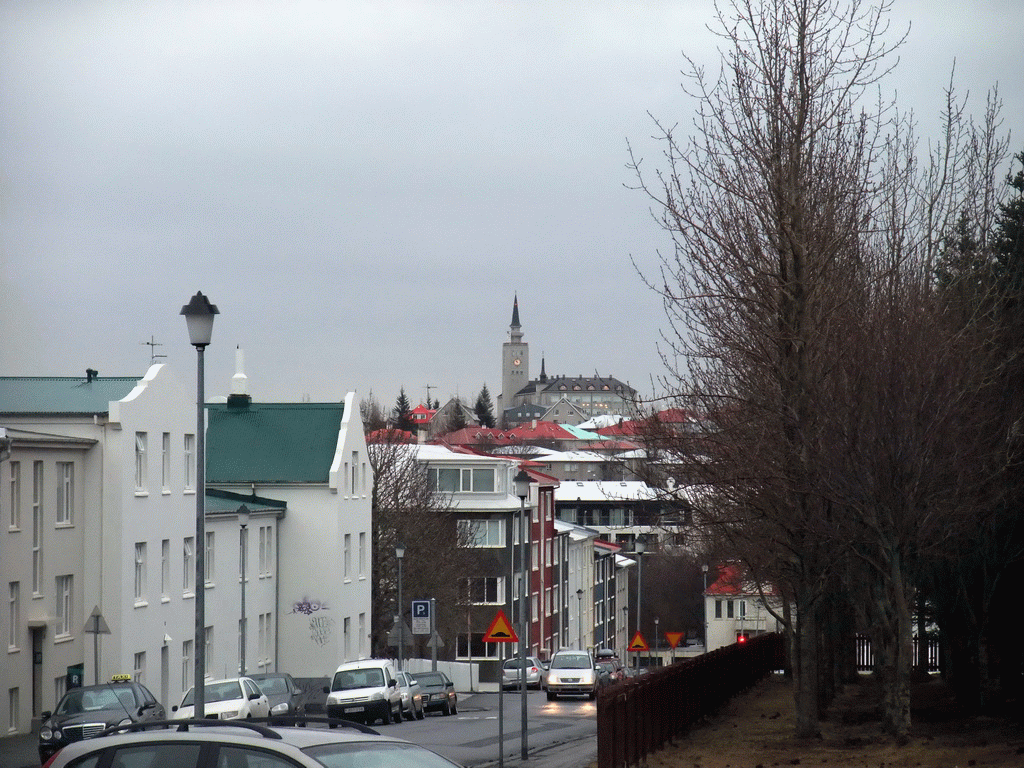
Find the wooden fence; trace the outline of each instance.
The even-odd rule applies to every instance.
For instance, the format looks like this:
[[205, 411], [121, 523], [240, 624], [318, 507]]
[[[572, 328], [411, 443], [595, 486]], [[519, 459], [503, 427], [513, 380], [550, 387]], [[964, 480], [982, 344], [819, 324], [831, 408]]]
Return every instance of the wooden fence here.
[[598, 768], [621, 768], [639, 765], [645, 758], [688, 729], [692, 724], [716, 710], [731, 697], [750, 687], [769, 673], [784, 666], [785, 644], [783, 636], [772, 633], [751, 638], [745, 643], [732, 645], [662, 668], [654, 668], [647, 673], [600, 690], [597, 701]]

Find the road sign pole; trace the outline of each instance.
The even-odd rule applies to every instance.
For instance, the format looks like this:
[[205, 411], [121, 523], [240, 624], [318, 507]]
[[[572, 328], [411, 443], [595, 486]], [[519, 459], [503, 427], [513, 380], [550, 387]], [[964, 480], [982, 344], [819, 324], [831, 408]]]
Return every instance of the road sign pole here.
[[435, 598], [430, 598], [430, 625], [431, 647], [431, 671], [437, 671], [437, 649], [436, 626], [436, 602]]

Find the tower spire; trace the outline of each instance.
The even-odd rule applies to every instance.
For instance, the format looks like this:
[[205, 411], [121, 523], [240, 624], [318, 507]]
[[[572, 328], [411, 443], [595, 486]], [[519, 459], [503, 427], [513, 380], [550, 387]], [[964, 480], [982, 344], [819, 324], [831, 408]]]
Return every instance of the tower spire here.
[[520, 324], [518, 304], [517, 293], [514, 297], [513, 311], [512, 316], [511, 327], [515, 328], [519, 328]]

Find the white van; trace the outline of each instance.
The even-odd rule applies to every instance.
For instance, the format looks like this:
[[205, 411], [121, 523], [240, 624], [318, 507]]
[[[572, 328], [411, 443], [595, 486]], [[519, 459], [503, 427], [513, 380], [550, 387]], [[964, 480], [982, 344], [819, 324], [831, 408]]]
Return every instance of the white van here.
[[389, 660], [375, 659], [365, 659], [344, 663], [337, 668], [332, 680], [326, 702], [326, 713], [328, 717], [359, 721], [369, 725], [380, 719], [385, 724], [402, 722], [402, 701], [394, 667]]

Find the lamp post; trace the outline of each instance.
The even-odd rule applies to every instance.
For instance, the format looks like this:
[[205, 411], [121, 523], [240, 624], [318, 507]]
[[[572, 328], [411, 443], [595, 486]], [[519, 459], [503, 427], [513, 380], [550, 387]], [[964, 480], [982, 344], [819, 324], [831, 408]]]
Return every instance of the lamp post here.
[[404, 629], [402, 615], [402, 611], [403, 599], [402, 595], [403, 583], [403, 563], [405, 551], [405, 545], [400, 543], [395, 546], [395, 552], [398, 563], [398, 597], [397, 601], [398, 633], [398, 670], [402, 672], [403, 666], [402, 662], [404, 645]]
[[247, 632], [246, 609], [247, 541], [247, 527], [250, 515], [248, 508], [243, 504], [239, 509], [237, 514], [240, 527], [240, 571], [241, 593], [240, 605], [239, 672], [240, 676], [245, 676], [247, 671], [246, 660], [246, 638]]
[[[637, 536], [634, 547], [634, 551], [637, 557], [638, 568], [637, 589], [636, 624], [636, 631], [638, 634], [641, 630], [641, 610], [642, 588], [642, 557], [645, 551], [645, 544], [642, 538]], [[639, 671], [640, 652], [636, 651], [635, 665], [637, 673]]]
[[205, 699], [204, 686], [206, 661], [205, 656], [205, 466], [204, 353], [211, 340], [214, 316], [220, 312], [201, 292], [197, 292], [179, 313], [185, 316], [190, 342], [197, 350], [197, 418], [196, 441], [196, 509], [195, 572], [194, 694], [194, 717], [205, 718]]
[[529, 493], [531, 477], [525, 470], [521, 469], [514, 478], [515, 493], [521, 500], [519, 533], [520, 541], [520, 627], [518, 641], [519, 650], [521, 707], [521, 759], [525, 762], [528, 758], [527, 749], [527, 707], [526, 684], [526, 636], [528, 629], [527, 617], [529, 602], [526, 561], [527, 553], [526, 499]]
[[704, 621], [704, 652], [708, 653], [708, 626], [707, 603], [706, 593], [707, 591], [707, 576], [709, 568], [708, 564], [704, 563], [701, 567], [703, 575], [702, 610]]
[[583, 634], [582, 611], [582, 600], [584, 593], [581, 588], [576, 591], [579, 603], [578, 614], [578, 646], [581, 651], [583, 648]]
[[[653, 639], [653, 646], [656, 654], [658, 654], [658, 648], [660, 643], [659, 626], [660, 618], [656, 616], [654, 617], [655, 631], [655, 635]], [[658, 657], [660, 658], [660, 654]]]
[[623, 605], [621, 609], [622, 614], [621, 627], [623, 642], [623, 651], [622, 658], [628, 662], [628, 655], [625, 649], [628, 649], [629, 644], [628, 631], [628, 605]]

